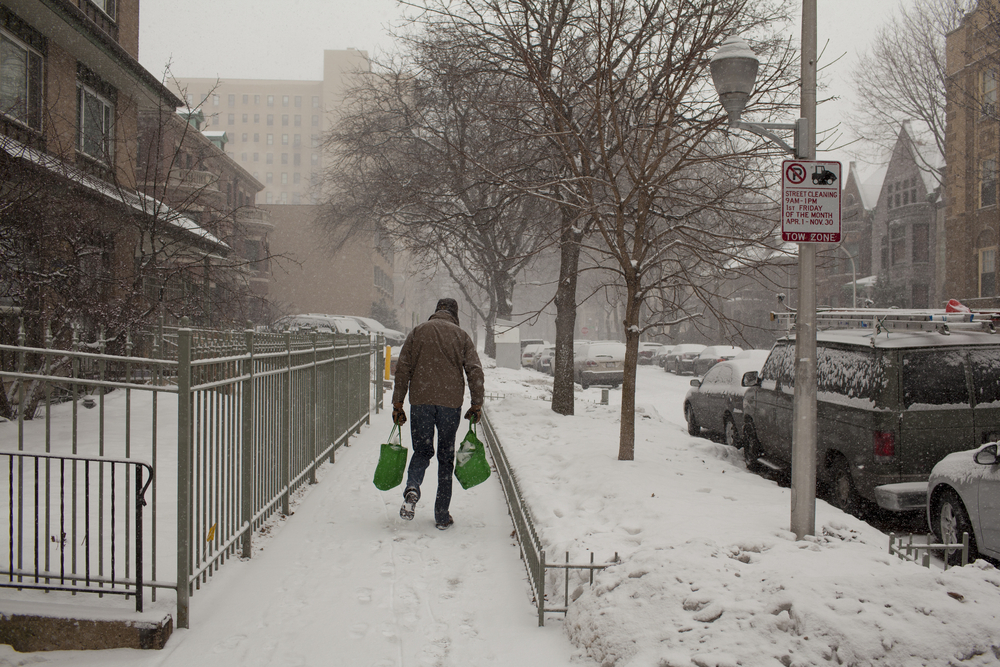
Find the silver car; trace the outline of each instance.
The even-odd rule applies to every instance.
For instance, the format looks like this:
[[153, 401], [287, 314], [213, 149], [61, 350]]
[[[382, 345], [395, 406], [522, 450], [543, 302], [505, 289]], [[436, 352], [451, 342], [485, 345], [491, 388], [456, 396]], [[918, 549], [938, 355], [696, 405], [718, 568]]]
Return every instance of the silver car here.
[[[928, 483], [927, 506], [929, 524], [937, 539], [946, 544], [961, 544], [963, 532], [969, 534], [969, 558], [970, 562], [980, 555], [1000, 560], [1000, 443], [992, 442], [977, 449], [952, 453], [941, 460], [932, 469]], [[949, 553], [949, 565], [960, 564], [961, 551]]]
[[575, 343], [574, 348], [574, 380], [579, 383], [584, 390], [593, 385], [609, 385], [613, 388], [618, 387], [623, 381], [624, 369], [625, 347], [624, 343], [610, 341], [597, 341], [587, 344]]
[[742, 446], [741, 435], [744, 423], [743, 397], [749, 387], [755, 384], [764, 359], [735, 359], [719, 363], [709, 370], [702, 379], [692, 379], [684, 403], [684, 413], [690, 435], [699, 435], [702, 429], [724, 435], [726, 444], [736, 447]]

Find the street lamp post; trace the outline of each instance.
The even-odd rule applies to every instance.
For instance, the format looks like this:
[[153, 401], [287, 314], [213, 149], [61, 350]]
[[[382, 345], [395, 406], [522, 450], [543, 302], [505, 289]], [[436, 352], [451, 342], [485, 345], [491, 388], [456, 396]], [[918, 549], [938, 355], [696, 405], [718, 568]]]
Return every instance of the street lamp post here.
[[[752, 123], [741, 121], [742, 111], [753, 90], [759, 65], [757, 57], [742, 38], [732, 37], [726, 40], [711, 60], [710, 67], [714, 85], [727, 112], [730, 126], [748, 131], [770, 139], [798, 159], [815, 160], [817, 26], [816, 0], [803, 0], [801, 72], [801, 117], [793, 124]], [[815, 533], [816, 433], [816, 244], [799, 242], [799, 300], [796, 318], [796, 350], [793, 423], [791, 492], [791, 529], [798, 539]], [[794, 132], [793, 147], [772, 132], [773, 130]]]
[[853, 256], [843, 245], [836, 246], [841, 250], [844, 251], [851, 263], [852, 275], [852, 307], [857, 309], [857, 276], [855, 260]]

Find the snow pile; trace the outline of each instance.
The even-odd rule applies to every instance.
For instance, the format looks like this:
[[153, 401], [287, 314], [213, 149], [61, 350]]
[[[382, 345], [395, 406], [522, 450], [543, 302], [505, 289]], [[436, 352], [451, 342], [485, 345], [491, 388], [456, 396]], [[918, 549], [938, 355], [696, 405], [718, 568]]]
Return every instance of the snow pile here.
[[[487, 370], [487, 391], [502, 393], [505, 398], [488, 403], [489, 415], [517, 472], [550, 562], [585, 562], [593, 550], [597, 562], [608, 562], [616, 551], [622, 562], [598, 574], [592, 589], [580, 577], [570, 580], [571, 602], [565, 626], [573, 642], [604, 666], [725, 667], [740, 665], [993, 665], [1000, 659], [1000, 642], [995, 631], [1000, 611], [1000, 572], [985, 562], [946, 571], [907, 563], [888, 554], [888, 536], [818, 500], [815, 536], [798, 542], [789, 530], [790, 491], [745, 470], [739, 450], [685, 433], [681, 408], [687, 381], [653, 368], [640, 368], [634, 462], [617, 461], [620, 405], [599, 405], [600, 388], [578, 393], [574, 417], [553, 414], [533, 371]], [[562, 573], [552, 573], [546, 585], [550, 607], [562, 605]]]

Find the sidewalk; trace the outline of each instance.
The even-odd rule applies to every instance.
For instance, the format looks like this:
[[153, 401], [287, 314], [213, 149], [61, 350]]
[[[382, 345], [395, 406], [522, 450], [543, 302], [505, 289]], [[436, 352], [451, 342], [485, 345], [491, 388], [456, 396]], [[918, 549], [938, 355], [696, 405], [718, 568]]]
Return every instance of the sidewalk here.
[[[163, 651], [52, 652], [24, 655], [0, 645], [0, 663], [92, 666], [238, 667], [319, 665], [388, 667], [496, 665], [500, 666], [594, 664], [586, 659], [570, 661], [575, 651], [558, 621], [540, 629], [500, 486], [494, 479], [466, 492], [456, 482], [451, 511], [457, 524], [446, 532], [434, 529], [432, 505], [437, 470], [432, 462], [415, 520], [409, 524], [398, 517], [401, 489], [380, 493], [371, 482], [381, 441], [392, 429], [388, 411], [372, 416], [373, 423], [337, 452], [336, 464], [322, 467], [320, 479], [250, 562], [231, 561], [192, 598], [191, 630], [176, 630]], [[403, 441], [409, 446], [408, 428]]]

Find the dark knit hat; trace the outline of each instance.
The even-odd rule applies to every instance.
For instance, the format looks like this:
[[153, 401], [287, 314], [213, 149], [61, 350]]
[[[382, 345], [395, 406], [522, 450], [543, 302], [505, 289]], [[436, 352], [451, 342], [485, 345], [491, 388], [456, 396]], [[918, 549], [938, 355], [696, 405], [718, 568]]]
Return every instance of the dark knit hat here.
[[437, 303], [435, 310], [435, 312], [443, 310], [447, 311], [457, 319], [459, 314], [457, 301], [452, 298], [442, 298]]

